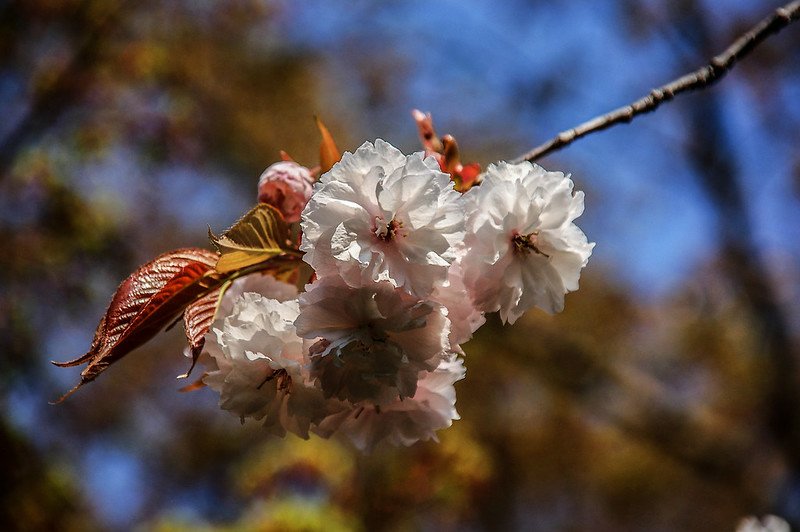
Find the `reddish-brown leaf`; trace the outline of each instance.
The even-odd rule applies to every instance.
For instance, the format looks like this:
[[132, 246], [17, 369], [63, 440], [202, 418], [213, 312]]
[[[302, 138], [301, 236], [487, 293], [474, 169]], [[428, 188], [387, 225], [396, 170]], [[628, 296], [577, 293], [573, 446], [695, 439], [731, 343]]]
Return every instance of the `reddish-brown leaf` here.
[[453, 135], [445, 135], [440, 140], [435, 131], [430, 113], [426, 114], [416, 109], [411, 112], [417, 124], [421, 142], [425, 150], [425, 157], [434, 157], [443, 172], [449, 173], [454, 183], [455, 191], [464, 192], [479, 182], [481, 168], [479, 164], [475, 163], [462, 164], [458, 145]]
[[185, 333], [192, 357], [191, 366], [185, 374], [177, 378], [187, 378], [195, 366], [204, 346], [205, 336], [214, 320], [220, 296], [221, 288], [217, 288], [188, 305], [183, 315]]
[[105, 314], [98, 325], [91, 347], [87, 353], [71, 361], [53, 364], [63, 367], [88, 363], [81, 373], [80, 382], [55, 403], [61, 402], [83, 385], [93, 380], [110, 365], [150, 339], [179, 315], [193, 301], [219, 286], [221, 280], [216, 276], [206, 276], [207, 272], [212, 271], [219, 256], [215, 253], [199, 248], [186, 248], [166, 253], [139, 268], [118, 287]]
[[444, 171], [453, 175], [460, 164], [460, 152], [458, 144], [453, 136], [448, 134], [443, 137], [442, 138], [444, 161]]
[[440, 164], [443, 170], [451, 175], [451, 178], [454, 182], [454, 188], [458, 191], [463, 193], [477, 183], [480, 175], [480, 166], [476, 163], [469, 163], [465, 165], [461, 163], [459, 147], [455, 139], [452, 135], [445, 135], [442, 139], [442, 143], [444, 148], [443, 155], [443, 160]]
[[427, 155], [441, 154], [444, 150], [441, 140], [438, 138], [433, 125], [431, 113], [424, 113], [418, 109], [414, 109], [411, 114], [416, 121], [421, 142], [425, 150]]
[[337, 162], [341, 159], [341, 154], [332, 136], [327, 128], [319, 118], [315, 118], [317, 126], [320, 132], [322, 138], [320, 148], [320, 167], [321, 173], [325, 173]]
[[464, 192], [479, 182], [478, 180], [481, 173], [481, 166], [477, 163], [469, 163], [462, 166], [458, 172], [458, 177], [456, 189], [461, 192]]

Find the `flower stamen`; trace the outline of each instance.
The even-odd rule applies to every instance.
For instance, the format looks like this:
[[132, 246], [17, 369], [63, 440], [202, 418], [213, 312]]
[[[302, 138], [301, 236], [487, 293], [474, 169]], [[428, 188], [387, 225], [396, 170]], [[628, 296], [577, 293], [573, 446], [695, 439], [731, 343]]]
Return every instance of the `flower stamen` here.
[[278, 382], [277, 389], [280, 390], [285, 390], [289, 388], [291, 384], [291, 378], [285, 369], [280, 369], [278, 370], [274, 370], [269, 374], [266, 377], [257, 387], [257, 389], [261, 389], [265, 384], [277, 378]]
[[538, 247], [538, 231], [534, 231], [534, 232], [524, 235], [514, 232], [511, 240], [513, 248], [514, 254], [528, 255], [532, 251], [549, 259], [549, 255], [541, 251]]
[[374, 231], [379, 240], [386, 242], [390, 242], [397, 236], [404, 236], [399, 232], [402, 227], [402, 222], [393, 219], [387, 224], [382, 218], [376, 217], [376, 227]]

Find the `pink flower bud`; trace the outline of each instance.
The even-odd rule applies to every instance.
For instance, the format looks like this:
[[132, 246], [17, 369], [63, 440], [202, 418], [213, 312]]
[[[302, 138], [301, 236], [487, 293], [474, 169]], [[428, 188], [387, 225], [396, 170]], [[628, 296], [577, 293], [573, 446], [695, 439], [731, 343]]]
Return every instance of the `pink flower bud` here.
[[312, 194], [312, 188], [313, 178], [309, 169], [292, 161], [282, 161], [269, 166], [260, 176], [258, 186], [258, 201], [271, 205], [281, 211], [287, 222], [296, 222], [300, 220], [301, 213]]

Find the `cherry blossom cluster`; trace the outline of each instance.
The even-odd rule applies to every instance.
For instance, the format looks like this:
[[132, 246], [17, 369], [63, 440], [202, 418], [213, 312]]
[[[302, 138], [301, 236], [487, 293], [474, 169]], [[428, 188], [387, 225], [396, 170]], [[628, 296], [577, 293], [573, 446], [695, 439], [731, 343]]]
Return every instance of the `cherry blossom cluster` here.
[[485, 313], [498, 312], [504, 322], [512, 323], [534, 306], [551, 313], [563, 310], [565, 293], [577, 289], [580, 272], [586, 264], [594, 246], [573, 222], [583, 212], [583, 193], [573, 191], [572, 179], [559, 172], [548, 172], [532, 163], [490, 165], [478, 178], [479, 184], [460, 193], [438, 158], [425, 151], [407, 155], [380, 139], [347, 153], [314, 183], [310, 170], [288, 160], [274, 164], [259, 179], [259, 199], [280, 209], [287, 221], [299, 221], [303, 259], [315, 272], [303, 292], [268, 275], [254, 274], [238, 279], [224, 295], [215, 321], [207, 335], [202, 359], [207, 367], [206, 383], [220, 394], [220, 406], [242, 418], [260, 419], [269, 431], [282, 436], [289, 431], [299, 436], [344, 434], [360, 449], [369, 450], [382, 441], [405, 445], [436, 438], [436, 432], [458, 419], [454, 383], [465, 377], [462, 346], [485, 321]]

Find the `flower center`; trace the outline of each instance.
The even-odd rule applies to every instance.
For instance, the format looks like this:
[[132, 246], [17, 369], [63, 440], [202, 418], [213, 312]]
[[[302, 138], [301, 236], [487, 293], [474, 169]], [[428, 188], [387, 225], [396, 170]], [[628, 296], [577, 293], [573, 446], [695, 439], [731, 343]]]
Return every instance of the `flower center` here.
[[535, 231], [526, 235], [523, 235], [515, 231], [512, 236], [511, 240], [514, 253], [520, 255], [529, 255], [532, 251], [549, 259], [549, 255], [541, 251], [538, 247], [538, 236], [539, 232]]
[[402, 227], [402, 222], [393, 219], [387, 224], [382, 218], [376, 217], [375, 221], [376, 225], [374, 232], [378, 239], [387, 242], [392, 241], [397, 236], [402, 236], [400, 230]]
[[283, 391], [289, 393], [291, 389], [292, 380], [285, 369], [280, 369], [278, 370], [273, 370], [257, 387], [257, 389], [261, 389], [266, 383], [276, 379], [277, 384], [276, 387], [277, 391]]

